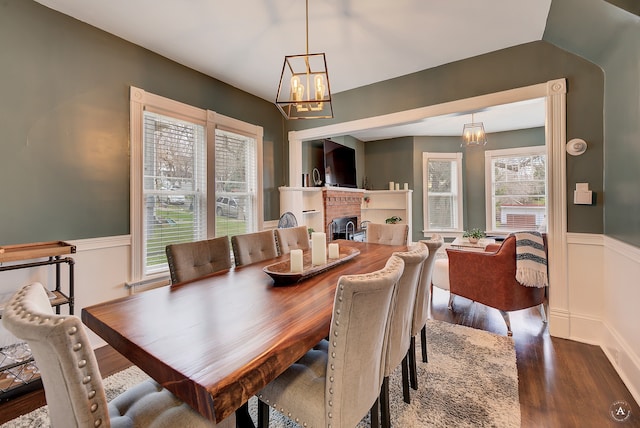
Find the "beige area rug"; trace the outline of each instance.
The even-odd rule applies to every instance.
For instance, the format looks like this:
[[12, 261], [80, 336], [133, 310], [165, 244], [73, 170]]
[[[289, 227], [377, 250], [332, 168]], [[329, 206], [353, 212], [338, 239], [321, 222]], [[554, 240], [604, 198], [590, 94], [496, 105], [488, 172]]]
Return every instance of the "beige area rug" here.
[[[397, 427], [520, 427], [520, 411], [515, 349], [511, 338], [448, 323], [430, 320], [427, 324], [429, 363], [421, 363], [419, 343], [417, 349], [419, 391], [411, 390], [411, 405], [405, 404], [402, 399], [400, 368], [391, 377], [391, 412], [393, 425]], [[129, 386], [144, 380], [147, 376], [135, 366], [105, 379], [104, 383], [108, 400], [122, 392]], [[19, 428], [50, 427], [46, 406], [2, 425], [3, 428]], [[296, 424], [272, 409], [270, 428], [298, 428]], [[249, 402], [250, 413], [256, 422], [257, 402], [254, 396]], [[357, 428], [371, 427], [368, 415], [360, 423]]]

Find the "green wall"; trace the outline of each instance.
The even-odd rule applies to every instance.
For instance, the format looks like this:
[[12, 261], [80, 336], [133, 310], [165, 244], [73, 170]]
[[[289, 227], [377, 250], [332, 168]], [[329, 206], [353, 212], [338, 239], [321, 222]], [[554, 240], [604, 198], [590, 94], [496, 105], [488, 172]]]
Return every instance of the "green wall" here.
[[264, 127], [264, 149], [265, 219], [277, 219], [279, 215], [278, 186], [283, 183], [283, 118], [272, 104], [187, 68], [135, 45], [29, 0], [5, 0], [0, 3], [0, 51], [3, 55], [0, 70], [0, 180], [3, 184], [0, 189], [0, 244], [124, 235], [129, 233], [129, 89], [132, 85], [153, 93], [214, 111]]
[[[603, 74], [600, 68], [582, 58], [543, 41], [537, 41], [497, 51], [337, 94], [333, 97], [335, 117], [329, 120], [299, 121], [286, 123], [290, 129], [301, 129], [348, 121], [385, 114], [532, 85], [563, 77], [567, 79], [567, 139], [582, 138], [589, 142], [589, 151], [581, 157], [567, 159], [567, 191], [572, 193], [576, 182], [588, 182], [591, 189], [599, 194], [603, 193]], [[603, 233], [603, 199], [599, 197], [595, 206], [575, 206], [568, 200], [568, 230], [572, 232]], [[377, 183], [400, 180], [395, 171], [402, 171], [402, 164], [395, 164], [375, 171], [376, 177], [372, 177], [368, 167], [365, 172]], [[417, 200], [414, 191], [414, 206], [422, 206], [421, 199]], [[405, 161], [420, 162], [416, 159], [407, 160], [403, 151], [399, 156]]]
[[[544, 39], [562, 48], [576, 53], [601, 66], [604, 72], [604, 168], [605, 194], [599, 193], [597, 198], [605, 204], [604, 234], [640, 248], [640, 193], [638, 189], [640, 181], [640, 18], [637, 14], [640, 9], [638, 2], [614, 1], [625, 10], [600, 0], [553, 0]], [[600, 155], [592, 153], [592, 142], [585, 138], [589, 145], [587, 152], [575, 160], [575, 168], [570, 171], [574, 176], [587, 175], [587, 170], [599, 167], [592, 161], [593, 157]], [[637, 13], [632, 14], [624, 9]]]
[[[485, 197], [484, 151], [545, 144], [545, 132], [543, 127], [521, 130], [488, 134], [488, 142], [485, 147], [464, 150], [460, 148], [460, 137], [425, 136], [399, 138], [391, 140], [365, 142], [366, 168], [373, 184], [373, 189], [388, 189], [388, 181], [407, 182], [413, 191], [412, 198], [413, 234], [412, 239], [416, 241], [424, 238], [422, 231], [424, 229], [423, 202], [422, 152], [453, 153], [463, 151], [463, 195], [464, 215], [463, 225], [465, 229], [477, 227], [484, 230], [486, 222]], [[382, 177], [393, 177], [385, 181]], [[369, 172], [375, 170], [375, 175]]]

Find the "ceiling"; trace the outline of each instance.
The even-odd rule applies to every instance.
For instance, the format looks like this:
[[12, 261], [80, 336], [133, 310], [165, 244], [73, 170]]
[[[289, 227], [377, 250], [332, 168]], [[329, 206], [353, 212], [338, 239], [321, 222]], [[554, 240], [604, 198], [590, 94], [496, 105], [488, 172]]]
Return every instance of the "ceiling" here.
[[[309, 53], [324, 52], [326, 56], [332, 94], [505, 48], [542, 39], [552, 0], [309, 0]], [[35, 0], [46, 6], [115, 35], [268, 101], [274, 101], [285, 56], [305, 53], [305, 0], [188, 0]], [[466, 118], [448, 117], [439, 122], [440, 126]]]

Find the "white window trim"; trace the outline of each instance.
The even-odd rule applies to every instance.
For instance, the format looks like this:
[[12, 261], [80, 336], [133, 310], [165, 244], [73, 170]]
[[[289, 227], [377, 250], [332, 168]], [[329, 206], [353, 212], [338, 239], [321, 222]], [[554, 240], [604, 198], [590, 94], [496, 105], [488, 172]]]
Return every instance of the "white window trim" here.
[[[463, 206], [463, 191], [462, 168], [462, 159], [463, 155], [461, 152], [447, 153], [443, 153], [423, 152], [422, 160], [423, 198], [423, 206], [424, 230], [425, 236], [431, 233], [458, 233], [463, 231], [463, 215], [464, 211]], [[429, 229], [428, 208], [428, 187], [426, 183], [428, 175], [428, 163], [430, 159], [445, 159], [457, 162], [457, 214], [457, 227], [448, 229]]]
[[[532, 146], [512, 148], [492, 150], [485, 151], [485, 193], [486, 223], [485, 229], [489, 234], [496, 235], [507, 235], [508, 232], [501, 230], [493, 230], [493, 182], [493, 173], [491, 165], [492, 158], [505, 156], [542, 155], [547, 155], [547, 149], [544, 144], [539, 146]], [[549, 211], [548, 164], [548, 158], [547, 156], [545, 176], [545, 190], [547, 201], [546, 205], [547, 211], [547, 221], [549, 220], [548, 211]]]
[[[215, 151], [215, 132], [216, 128], [250, 136], [256, 139], [257, 149], [257, 187], [256, 191], [257, 229], [262, 231], [264, 222], [263, 207], [263, 161], [263, 128], [212, 111], [199, 108], [147, 92], [139, 88], [131, 86], [130, 91], [130, 149], [131, 153], [130, 172], [130, 222], [131, 244], [131, 277], [129, 282], [145, 281], [150, 279], [168, 277], [168, 272], [145, 276], [143, 259], [144, 255], [143, 204], [142, 174], [143, 166], [143, 150], [142, 146], [143, 130], [143, 112], [146, 110], [178, 118], [205, 126], [207, 142], [207, 159], [213, 159]], [[215, 213], [215, 186], [207, 186], [207, 213]], [[208, 215], [207, 226], [207, 233], [209, 238], [213, 238], [215, 231], [215, 215]], [[209, 184], [215, 182], [215, 172], [213, 167], [207, 167], [207, 180]]]

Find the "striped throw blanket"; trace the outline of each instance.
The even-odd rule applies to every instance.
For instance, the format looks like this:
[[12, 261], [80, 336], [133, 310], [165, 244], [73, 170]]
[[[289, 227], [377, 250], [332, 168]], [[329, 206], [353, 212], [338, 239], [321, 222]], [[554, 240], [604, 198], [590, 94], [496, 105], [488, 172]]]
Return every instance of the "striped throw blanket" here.
[[544, 287], [548, 285], [547, 268], [547, 260], [542, 235], [538, 232], [515, 232], [516, 246], [516, 280], [525, 286], [534, 287]]

